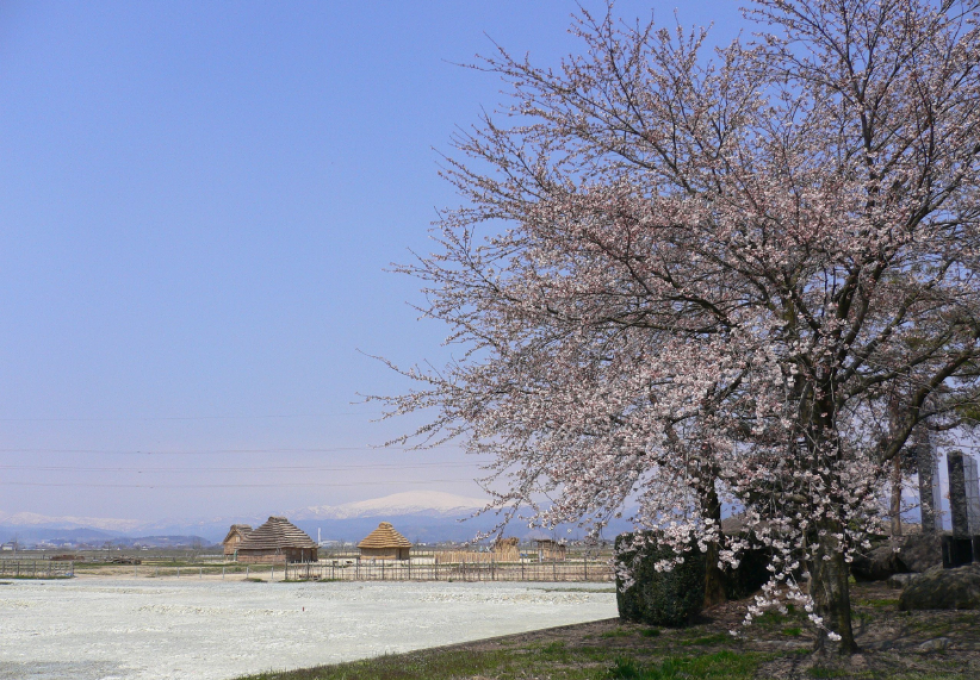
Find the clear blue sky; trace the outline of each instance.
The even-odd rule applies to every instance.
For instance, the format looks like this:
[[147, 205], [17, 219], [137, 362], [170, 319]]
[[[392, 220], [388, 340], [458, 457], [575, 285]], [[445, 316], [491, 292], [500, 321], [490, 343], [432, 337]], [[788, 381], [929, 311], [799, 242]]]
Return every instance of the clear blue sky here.
[[[403, 391], [406, 383], [361, 353], [385, 355], [401, 363], [444, 359], [443, 327], [418, 321], [406, 302], [418, 299], [416, 282], [382, 271], [390, 262], [408, 260], [408, 248], [428, 252], [427, 230], [437, 208], [456, 204], [452, 190], [437, 177], [438, 151], [448, 151], [451, 134], [503, 100], [499, 80], [452, 65], [492, 51], [491, 39], [544, 65], [581, 48], [567, 32], [575, 2], [479, 1], [269, 3], [265, 2], [7, 2], [0, 11], [0, 511], [145, 519], [264, 513], [362, 499], [410, 489], [436, 489], [477, 496], [472, 462], [453, 449], [412, 454], [365, 450], [418, 422], [371, 423], [376, 410], [356, 403], [358, 394]], [[678, 14], [683, 24], [716, 25], [715, 36], [728, 40], [742, 25], [735, 1], [686, 2]], [[618, 14], [673, 22], [673, 3], [618, 2]]]

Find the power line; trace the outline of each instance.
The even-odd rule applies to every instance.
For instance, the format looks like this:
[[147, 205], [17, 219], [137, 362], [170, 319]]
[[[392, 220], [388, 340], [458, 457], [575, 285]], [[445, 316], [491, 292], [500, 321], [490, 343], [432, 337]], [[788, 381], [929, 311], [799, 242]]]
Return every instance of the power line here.
[[338, 411], [329, 413], [309, 414], [236, 415], [210, 416], [148, 416], [81, 418], [0, 418], [0, 422], [134, 422], [157, 421], [191, 421], [214, 420], [244, 420], [287, 419], [322, 418], [350, 415], [367, 415], [374, 416], [383, 415], [384, 411]]
[[457, 467], [472, 467], [475, 463], [461, 462], [428, 462], [409, 465], [385, 464], [338, 466], [276, 466], [254, 467], [189, 467], [155, 468], [69, 466], [0, 465], [0, 470], [74, 471], [150, 472], [259, 472], [282, 471], [340, 471], [363, 470], [398, 470]]
[[474, 479], [431, 479], [429, 480], [404, 480], [337, 483], [314, 483], [310, 482], [294, 483], [231, 484], [129, 484], [107, 483], [44, 483], [0, 481], [0, 486], [53, 487], [92, 488], [193, 489], [232, 488], [236, 489], [249, 488], [265, 488], [328, 487], [383, 486], [413, 484], [457, 483], [470, 482]]
[[375, 452], [407, 452], [420, 453], [432, 451], [459, 451], [459, 447], [438, 447], [426, 449], [414, 449], [410, 447], [355, 446], [349, 447], [302, 448], [267, 448], [245, 449], [223, 449], [177, 450], [105, 449], [56, 448], [0, 448], [0, 453], [58, 454], [69, 453], [116, 455], [210, 455], [243, 454], [303, 453]]

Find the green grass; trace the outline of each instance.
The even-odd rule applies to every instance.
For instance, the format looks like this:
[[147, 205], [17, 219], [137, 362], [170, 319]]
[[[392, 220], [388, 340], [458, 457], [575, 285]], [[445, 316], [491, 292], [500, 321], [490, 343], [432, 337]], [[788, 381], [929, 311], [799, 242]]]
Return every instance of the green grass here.
[[450, 678], [471, 676], [499, 667], [505, 659], [507, 652], [479, 652], [450, 651], [437, 654], [388, 655], [368, 660], [341, 664], [334, 666], [283, 672], [277, 672], [248, 676], [248, 680], [442, 680]]
[[679, 677], [681, 665], [676, 659], [668, 658], [658, 664], [644, 668], [638, 665], [634, 659], [628, 658], [620, 658], [615, 661], [614, 667], [610, 669], [608, 677], [615, 680], [668, 680]]
[[781, 631], [783, 635], [794, 637], [799, 637], [803, 634], [803, 629], [799, 627], [791, 627], [789, 628], [785, 628]]
[[787, 606], [787, 613], [783, 614], [775, 610], [769, 610], [760, 615], [753, 620], [753, 625], [759, 626], [763, 628], [772, 629], [791, 623], [799, 622], [804, 620], [805, 616], [802, 612], [798, 612], [792, 604]]
[[847, 672], [841, 669], [831, 668], [820, 666], [813, 666], [808, 671], [808, 675], [813, 678], [824, 679], [847, 677]]
[[605, 646], [568, 646], [561, 642], [520, 645], [489, 651], [455, 650], [437, 650], [382, 657], [332, 666], [255, 675], [239, 680], [445, 680], [483, 675], [499, 680], [518, 680], [526, 678], [552, 678], [566, 680], [748, 680], [765, 656], [755, 653], [741, 654], [727, 650], [708, 654], [690, 655], [669, 655], [663, 658], [654, 658], [642, 652], [625, 654], [623, 649], [609, 649]]
[[634, 680], [642, 677], [643, 671], [634, 658], [626, 657], [617, 657], [614, 662], [614, 666], [609, 670], [609, 678], [616, 680]]
[[608, 649], [604, 647], [569, 647], [560, 641], [546, 644], [530, 644], [489, 651], [438, 650], [390, 656], [332, 666], [294, 671], [265, 673], [239, 680], [446, 680], [477, 675], [491, 677], [497, 680], [519, 680], [529, 678], [551, 678], [565, 680], [748, 680], [752, 678], [759, 664], [769, 657], [758, 653], [741, 653], [725, 650], [708, 654], [688, 655], [670, 655], [657, 659], [643, 653], [624, 654], [624, 650]]
[[682, 641], [681, 644], [685, 646], [699, 646], [723, 644], [732, 642], [733, 639], [731, 635], [724, 633], [715, 633], [715, 634], [704, 636], [700, 636], [694, 639]]
[[739, 654], [729, 651], [722, 651], [718, 653], [695, 656], [672, 656], [648, 665], [639, 664], [635, 659], [627, 657], [618, 657], [606, 677], [615, 680], [739, 680], [746, 680], [753, 677], [755, 671], [763, 657], [758, 654]]
[[862, 599], [857, 601], [858, 606], [869, 606], [880, 609], [882, 608], [897, 607], [899, 602], [898, 598], [886, 598], [882, 599]]

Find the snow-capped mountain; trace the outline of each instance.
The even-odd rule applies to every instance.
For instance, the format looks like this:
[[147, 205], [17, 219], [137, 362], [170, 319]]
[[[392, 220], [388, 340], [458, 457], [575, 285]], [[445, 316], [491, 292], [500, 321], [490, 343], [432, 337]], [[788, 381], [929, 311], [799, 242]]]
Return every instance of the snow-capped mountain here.
[[483, 508], [488, 504], [489, 500], [467, 497], [439, 491], [413, 491], [393, 494], [385, 497], [332, 506], [327, 505], [310, 507], [292, 512], [290, 516], [300, 520], [327, 519], [343, 519], [411, 515], [421, 515], [459, 518], [466, 517]]
[[32, 527], [55, 527], [68, 529], [83, 528], [88, 528], [119, 532], [131, 531], [139, 528], [144, 524], [137, 520], [106, 518], [76, 517], [72, 516], [52, 517], [30, 512], [7, 513], [0, 511], [0, 525]]

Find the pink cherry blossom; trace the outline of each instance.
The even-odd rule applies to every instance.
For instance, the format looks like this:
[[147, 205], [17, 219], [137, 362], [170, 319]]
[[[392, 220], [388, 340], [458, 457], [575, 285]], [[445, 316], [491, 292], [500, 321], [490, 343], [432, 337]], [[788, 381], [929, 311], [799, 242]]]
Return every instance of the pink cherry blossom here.
[[[422, 446], [456, 438], [471, 452], [493, 455], [486, 483], [505, 522], [524, 504], [544, 526], [577, 521], [597, 535], [610, 517], [636, 505], [632, 520], [678, 550], [677, 562], [692, 545], [715, 550], [720, 565], [736, 565], [745, 549], [762, 546], [772, 551], [771, 578], [749, 613], [799, 602], [822, 632], [820, 642], [853, 651], [846, 564], [880, 526], [883, 469], [921, 427], [957, 427], [980, 395], [980, 292], [977, 281], [980, 252], [980, 0], [757, 0], [748, 11], [761, 33], [713, 51], [705, 49], [705, 31], [619, 23], [611, 12], [599, 19], [583, 10], [573, 28], [583, 47], [556, 69], [539, 68], [502, 50], [476, 66], [498, 74], [508, 87], [510, 104], [456, 139], [457, 156], [446, 159], [445, 176], [460, 192], [460, 207], [445, 211], [433, 229], [435, 253], [397, 269], [421, 280], [429, 303], [421, 313], [447, 323], [459, 358], [443, 368], [398, 368], [418, 385], [404, 394], [385, 398], [392, 414], [431, 409], [432, 423], [409, 437]], [[725, 536], [719, 522], [722, 501], [739, 508], [749, 533]]]

